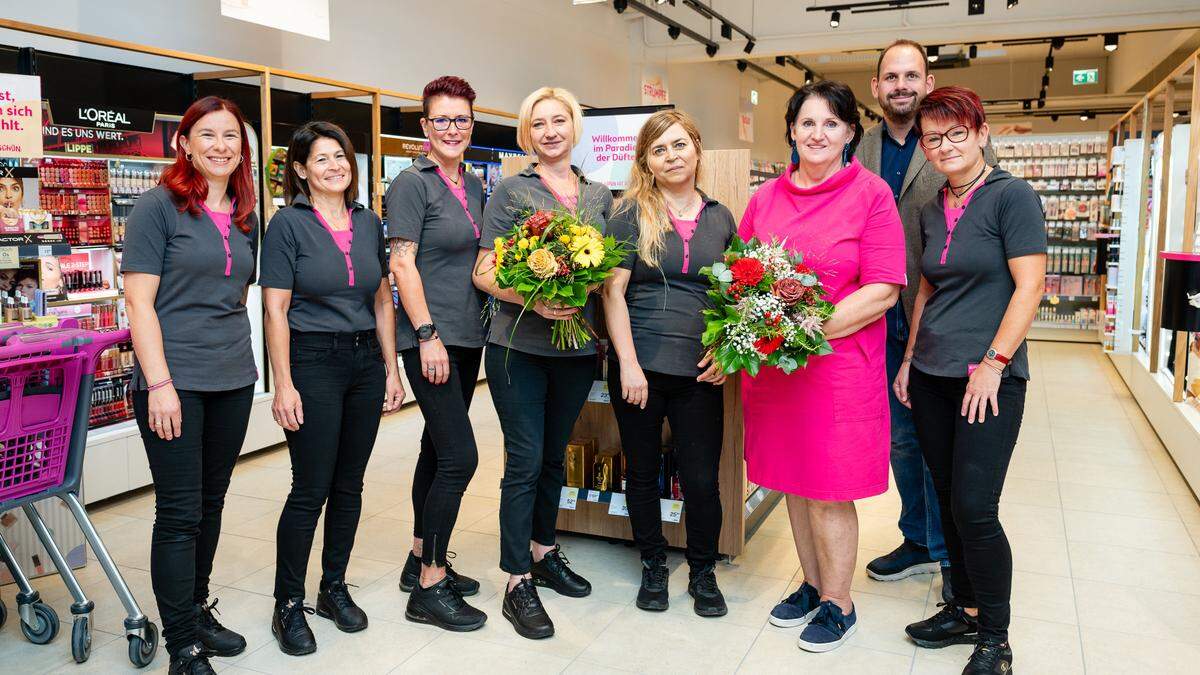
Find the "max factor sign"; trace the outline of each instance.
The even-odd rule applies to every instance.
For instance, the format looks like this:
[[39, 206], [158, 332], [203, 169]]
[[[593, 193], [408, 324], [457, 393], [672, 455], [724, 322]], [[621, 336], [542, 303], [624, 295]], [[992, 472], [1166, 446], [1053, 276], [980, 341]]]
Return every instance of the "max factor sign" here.
[[50, 101], [52, 124], [63, 126], [80, 127], [122, 131], [149, 132], [153, 129], [155, 113], [150, 111], [66, 102]]

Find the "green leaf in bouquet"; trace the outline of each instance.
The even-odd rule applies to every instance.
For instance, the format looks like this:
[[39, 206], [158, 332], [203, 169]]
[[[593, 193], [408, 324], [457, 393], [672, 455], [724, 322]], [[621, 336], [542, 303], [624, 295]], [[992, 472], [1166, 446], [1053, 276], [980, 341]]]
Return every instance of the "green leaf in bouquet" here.
[[815, 351], [815, 355], [820, 356], [828, 355], [834, 353], [834, 350], [828, 340], [824, 340], [817, 348]]
[[799, 366], [798, 362], [790, 356], [785, 354], [778, 357], [777, 367], [785, 373], [790, 374], [798, 368]]
[[812, 287], [817, 285], [818, 280], [816, 276], [809, 274], [801, 275], [800, 280], [801, 284], [807, 287]]
[[760, 368], [760, 362], [758, 358], [752, 357], [743, 357], [745, 364], [745, 370], [749, 373], [751, 377], [756, 377]]
[[702, 344], [706, 346], [714, 343], [720, 338], [724, 330], [724, 322], [719, 321], [711, 321], [707, 322], [705, 330], [702, 336]]

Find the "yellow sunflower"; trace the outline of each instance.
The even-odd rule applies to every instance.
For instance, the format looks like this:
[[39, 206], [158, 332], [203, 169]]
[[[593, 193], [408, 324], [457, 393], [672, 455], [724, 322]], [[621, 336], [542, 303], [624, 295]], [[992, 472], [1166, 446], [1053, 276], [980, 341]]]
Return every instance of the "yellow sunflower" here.
[[600, 242], [590, 238], [585, 238], [582, 246], [576, 250], [573, 256], [574, 261], [584, 268], [594, 267], [599, 265], [604, 260], [604, 252], [603, 247]]

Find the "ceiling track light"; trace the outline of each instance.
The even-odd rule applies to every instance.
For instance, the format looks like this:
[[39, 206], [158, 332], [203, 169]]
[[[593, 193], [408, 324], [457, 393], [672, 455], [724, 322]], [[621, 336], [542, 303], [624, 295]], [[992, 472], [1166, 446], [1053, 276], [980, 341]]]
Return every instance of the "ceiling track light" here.
[[1032, 107], [1032, 102], [1029, 98], [1022, 101], [1022, 110], [1030, 110]]
[[681, 28], [678, 26], [672, 25], [667, 28], [668, 36], [673, 40], [677, 40], [681, 33]]
[[[749, 41], [745, 52], [750, 53], [754, 47], [755, 38], [752, 34], [713, 9], [711, 4], [704, 4], [699, 0], [683, 0], [684, 5], [711, 21], [720, 22], [719, 33], [722, 39], [729, 40], [733, 39], [733, 33], [737, 32]], [[672, 0], [672, 5], [676, 4]]]
[[939, 46], [929, 46], [926, 51], [927, 51], [927, 59], [929, 63], [933, 63], [938, 61], [939, 57], [939, 53], [940, 49]]
[[1006, 9], [1010, 10], [1017, 6], [1019, 0], [1007, 0], [1006, 5]]
[[1041, 84], [1042, 88], [1048, 88], [1050, 81], [1050, 77], [1047, 73], [1042, 76]]
[[787, 57], [783, 56], [775, 56], [775, 62], [777, 66], [786, 66], [787, 62]]
[[1056, 37], [1051, 39], [1051, 46], [1052, 50], [1062, 49], [1065, 44], [1065, 38], [1061, 37]]
[[717, 52], [719, 48], [716, 43], [706, 45], [705, 50], [708, 57], [714, 57]]
[[1080, 114], [1080, 121], [1086, 121], [1092, 118], [1093, 114], [1089, 111], [1085, 111]]
[[1045, 59], [1045, 68], [1047, 72], [1053, 72], [1054, 64], [1054, 58], [1052, 55], [1048, 55]]
[[1045, 100], [1044, 96], [1037, 100], [1036, 106], [1039, 110], [1044, 108], [1046, 104], [1046, 100]]
[[1050, 118], [1052, 122], [1056, 122], [1060, 119], [1058, 114], [1052, 114], [1051, 113]]
[[749, 40], [744, 48], [744, 52], [748, 54], [752, 52], [756, 45], [755, 40]]
[[722, 23], [720, 30], [720, 34], [723, 39], [730, 40], [732, 39], [732, 27], [728, 24]]
[[613, 0], [613, 6], [615, 11], [619, 14], [621, 14], [625, 12], [627, 8], [627, 0]]
[[839, 11], [835, 10], [830, 14], [829, 24], [832, 28], [836, 28], [840, 26], [840, 20], [841, 16]]
[[1104, 35], [1104, 49], [1109, 52], [1117, 51], [1119, 36], [1115, 33], [1109, 33]]
[[747, 61], [739, 59], [736, 64], [737, 68], [739, 72], [745, 72], [745, 71], [749, 65]]
[[978, 58], [978, 46], [973, 44], [968, 46], [968, 58], [973, 59]]

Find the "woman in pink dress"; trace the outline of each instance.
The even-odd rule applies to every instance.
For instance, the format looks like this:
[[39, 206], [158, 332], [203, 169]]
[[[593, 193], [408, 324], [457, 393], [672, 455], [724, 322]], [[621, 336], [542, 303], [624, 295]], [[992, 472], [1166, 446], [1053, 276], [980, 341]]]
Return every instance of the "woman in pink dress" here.
[[837, 311], [823, 326], [835, 352], [809, 360], [807, 367], [788, 375], [769, 367], [755, 377], [743, 376], [746, 462], [750, 481], [785, 493], [795, 543], [804, 574], [804, 584], [772, 610], [771, 623], [785, 627], [805, 626], [798, 643], [803, 650], [823, 652], [836, 648], [853, 634], [857, 618], [849, 592], [859, 543], [855, 500], [884, 493], [888, 486], [889, 422], [883, 317], [906, 282], [903, 230], [888, 184], [851, 158], [862, 131], [852, 90], [838, 82], [824, 81], [803, 87], [789, 101], [786, 116], [788, 138], [800, 159], [784, 175], [763, 185], [752, 198], [738, 231], [742, 239], [781, 240], [818, 273]]

